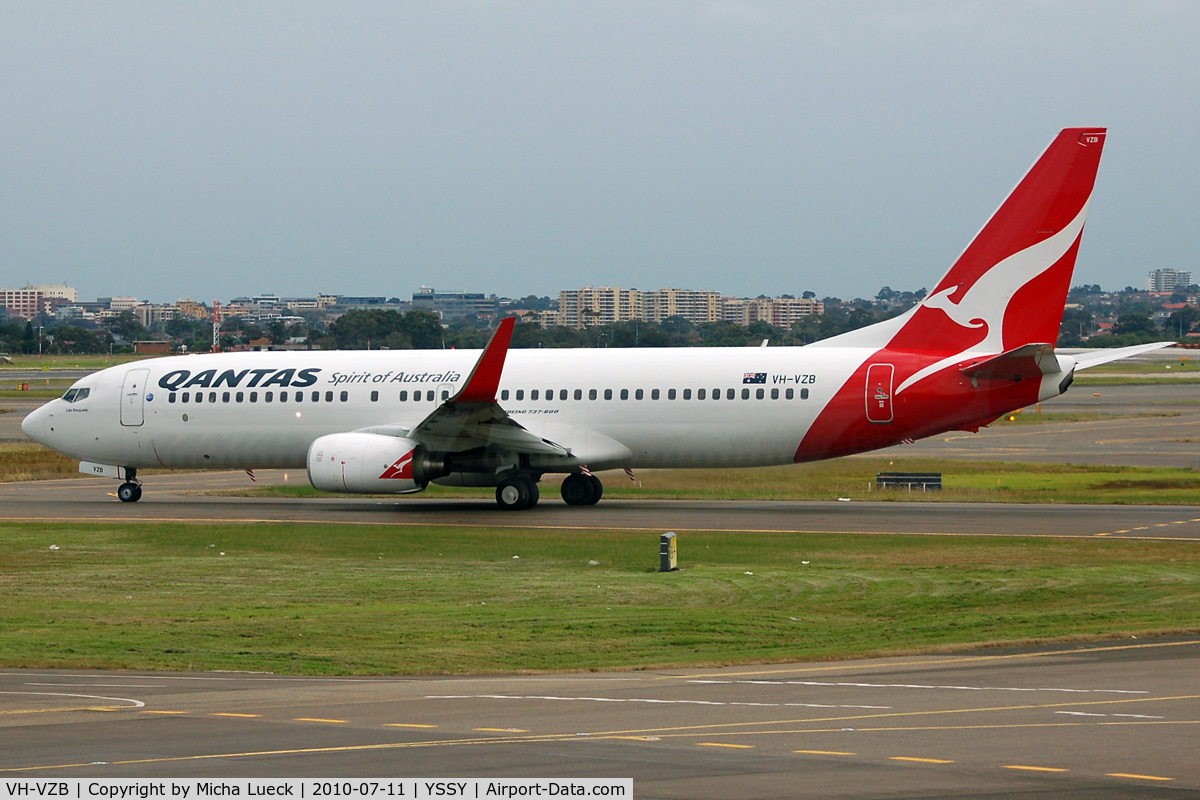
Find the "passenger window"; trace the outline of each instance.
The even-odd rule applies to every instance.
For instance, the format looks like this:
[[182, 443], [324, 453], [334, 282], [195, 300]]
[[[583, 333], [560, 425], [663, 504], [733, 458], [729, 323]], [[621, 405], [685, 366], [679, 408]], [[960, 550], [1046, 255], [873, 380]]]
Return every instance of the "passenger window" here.
[[582, 389], [574, 389], [574, 400], [582, 400]]
[[208, 399], [209, 403], [215, 403], [217, 402], [216, 397], [216, 393], [214, 392], [210, 392], [209, 395]]
[[785, 390], [785, 397], [788, 401], [794, 399], [794, 389], [789, 388]]
[[295, 393], [295, 402], [303, 402], [304, 393], [298, 390]]
[[408, 393], [405, 389], [399, 392], [399, 401], [404, 402], [408, 401]]
[[639, 388], [635, 390], [635, 400], [642, 400], [644, 397], [644, 390]]
[[[568, 396], [568, 390], [562, 389], [560, 392], [559, 399], [563, 401], [567, 400]], [[576, 399], [581, 399], [577, 397]]]
[[240, 391], [236, 393], [235, 399], [237, 403], [243, 403], [245, 395]]
[[448, 400], [450, 395], [448, 390], [442, 390], [441, 394], [441, 398], [443, 401]]
[[726, 397], [729, 400], [735, 400], [735, 389], [731, 388], [727, 388]]
[[676, 400], [676, 389], [672, 388], [668, 390], [667, 399], [670, 400]]
[[756, 391], [756, 399], [761, 400], [765, 398], [765, 390], [762, 388], [758, 388]]
[[690, 400], [691, 398], [692, 391], [689, 387], [689, 389], [683, 389], [683, 400]]
[[509, 399], [509, 390], [506, 389], [501, 391], [501, 400], [506, 401]]
[[326, 391], [325, 396], [325, 402], [333, 402], [334, 397], [332, 391]]
[[258, 399], [258, 394], [255, 390], [249, 393], [249, 401], [252, 403], [256, 403]]
[[515, 399], [520, 401], [524, 399], [524, 389], [518, 389], [515, 393]]
[[348, 391], [340, 391], [340, 402], [348, 402]]
[[168, 396], [168, 402], [172, 404], [176, 402], [176, 392], [170, 392]]
[[372, 391], [370, 396], [371, 402], [377, 402], [379, 397], [379, 391]]
[[651, 390], [651, 400], [658, 400], [660, 397], [660, 390], [656, 388]]
[[809, 388], [802, 388], [800, 391], [800, 399], [805, 400], [809, 398]]
[[[311, 395], [312, 402], [319, 402], [321, 396], [320, 391], [314, 390]], [[375, 394], [378, 395], [377, 391]]]
[[190, 392], [183, 392], [181, 398], [181, 403], [185, 403], [189, 402], [190, 398]]
[[[703, 400], [707, 399], [706, 389], [701, 388], [697, 390], [697, 394], [696, 396], [698, 400]], [[686, 393], [685, 396], [686, 399]]]
[[741, 399], [745, 400], [749, 399], [750, 393], [748, 388], [743, 388], [741, 394]]
[[622, 389], [620, 392], [620, 400], [629, 400], [629, 393], [628, 389]]
[[530, 395], [530, 399], [535, 401], [539, 399], [540, 395], [539, 390], [531, 390]]
[[589, 400], [594, 401], [598, 399], [598, 393], [596, 389], [590, 389], [589, 392]]
[[612, 389], [606, 389], [604, 392], [604, 400], [612, 400], [613, 396], [613, 392]]
[[195, 403], [203, 403], [203, 393], [198, 391], [195, 395]]
[[779, 392], [778, 388], [772, 388], [771, 393], [771, 400], [779, 400]]
[[274, 397], [274, 393], [271, 391], [267, 391], [264, 395], [264, 402], [269, 403], [273, 401]]
[[288, 401], [288, 393], [285, 391], [281, 391], [279, 394], [279, 402], [283, 403]]
[[428, 390], [426, 394], [427, 395], [426, 399], [430, 402], [434, 401], [435, 394], [434, 390]]
[[546, 391], [546, 400], [551, 401], [554, 397], [554, 389], [550, 389]]
[[230, 402], [230, 397], [231, 397], [229, 392], [223, 392], [222, 397], [222, 403], [226, 403]]

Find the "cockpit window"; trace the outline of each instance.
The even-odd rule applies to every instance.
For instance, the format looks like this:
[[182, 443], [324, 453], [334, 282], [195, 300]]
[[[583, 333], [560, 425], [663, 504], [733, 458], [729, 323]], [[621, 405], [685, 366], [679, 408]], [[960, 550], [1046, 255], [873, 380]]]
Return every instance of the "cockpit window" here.
[[85, 399], [90, 395], [90, 388], [71, 388], [64, 394], [63, 399], [68, 403], [73, 403]]

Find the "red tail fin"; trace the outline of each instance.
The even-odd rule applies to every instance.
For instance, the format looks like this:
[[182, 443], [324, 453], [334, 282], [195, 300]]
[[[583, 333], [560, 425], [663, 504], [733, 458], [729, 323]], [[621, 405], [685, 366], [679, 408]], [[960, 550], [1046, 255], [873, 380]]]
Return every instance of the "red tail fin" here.
[[948, 355], [968, 348], [1000, 352], [1031, 343], [1055, 343], [1106, 133], [1104, 128], [1070, 128], [1062, 131], [888, 345], [889, 349], [944, 352]]

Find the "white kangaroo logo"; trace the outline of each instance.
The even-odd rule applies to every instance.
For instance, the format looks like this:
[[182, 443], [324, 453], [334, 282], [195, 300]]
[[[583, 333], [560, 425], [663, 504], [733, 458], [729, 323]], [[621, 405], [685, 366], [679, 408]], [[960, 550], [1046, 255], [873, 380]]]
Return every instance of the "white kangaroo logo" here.
[[1072, 221], [1060, 231], [1025, 249], [1009, 256], [991, 267], [971, 286], [957, 303], [950, 300], [949, 296], [958, 290], [959, 284], [942, 290], [925, 298], [918, 307], [941, 310], [957, 325], [967, 330], [986, 329], [983, 340], [918, 371], [905, 380], [896, 390], [898, 394], [925, 377], [961, 360], [970, 352], [997, 354], [1004, 351], [1003, 321], [1009, 305], [1017, 292], [1060, 260], [1080, 236], [1090, 202], [1090, 197]]

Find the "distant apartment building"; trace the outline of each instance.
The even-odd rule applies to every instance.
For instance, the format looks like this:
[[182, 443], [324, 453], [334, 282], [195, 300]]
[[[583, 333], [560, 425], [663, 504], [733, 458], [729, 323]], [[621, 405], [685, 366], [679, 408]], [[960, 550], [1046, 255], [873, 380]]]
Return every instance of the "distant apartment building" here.
[[804, 298], [735, 298], [727, 297], [722, 299], [722, 319], [733, 324], [748, 325], [757, 322], [765, 322], [777, 327], [788, 328], [803, 318], [824, 313], [824, 305], [822, 301]]
[[1147, 291], [1161, 293], [1168, 293], [1181, 292], [1192, 283], [1191, 271], [1178, 271], [1171, 269], [1159, 269], [1148, 272]]
[[482, 293], [472, 293], [457, 291], [438, 291], [431, 287], [423, 286], [412, 295], [412, 309], [417, 310], [425, 310], [436, 314], [444, 321], [451, 321], [473, 315], [480, 317], [492, 317], [498, 314], [500, 309], [500, 299], [494, 294], [486, 296]]
[[642, 314], [640, 318], [650, 322], [659, 323], [671, 317], [681, 317], [695, 324], [715, 322], [721, 319], [722, 310], [720, 293], [716, 291], [701, 291], [672, 288], [665, 288], [660, 290], [642, 293], [641, 300]]
[[695, 324], [711, 323], [723, 320], [743, 325], [761, 321], [780, 327], [789, 327], [803, 317], [824, 313], [824, 304], [819, 300], [790, 298], [722, 298], [719, 292], [668, 288], [652, 291], [627, 290], [614, 287], [584, 287], [583, 289], [560, 291], [558, 312], [543, 312], [539, 316], [544, 328], [556, 325], [583, 328], [625, 321], [638, 320], [660, 323], [671, 317], [681, 317]]
[[641, 293], [635, 289], [626, 290], [615, 287], [585, 287], [581, 289], [560, 291], [557, 324], [566, 327], [583, 328], [642, 318]]
[[189, 299], [177, 301], [175, 305], [179, 316], [197, 319], [209, 318], [211, 314], [210, 309], [203, 304]]
[[133, 312], [138, 321], [146, 328], [151, 328], [162, 324], [179, 316], [179, 310], [175, 304], [157, 304], [143, 303], [133, 307]]

